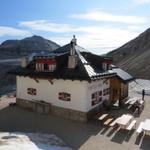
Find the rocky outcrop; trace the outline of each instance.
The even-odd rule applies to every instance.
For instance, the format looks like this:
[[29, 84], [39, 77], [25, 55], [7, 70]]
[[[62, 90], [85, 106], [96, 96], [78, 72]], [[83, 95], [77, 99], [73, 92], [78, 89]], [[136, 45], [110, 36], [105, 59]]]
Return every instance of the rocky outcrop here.
[[108, 53], [107, 55], [113, 57], [114, 64], [118, 66], [127, 71], [135, 77], [137, 78], [150, 79], [150, 42], [150, 29], [147, 29], [146, 31], [141, 34], [136, 38], [130, 41], [119, 48]]

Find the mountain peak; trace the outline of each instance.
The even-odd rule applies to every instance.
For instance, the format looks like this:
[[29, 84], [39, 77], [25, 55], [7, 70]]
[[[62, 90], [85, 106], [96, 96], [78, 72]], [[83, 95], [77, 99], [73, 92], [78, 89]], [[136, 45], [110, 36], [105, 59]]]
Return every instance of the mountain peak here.
[[40, 36], [34, 35], [33, 36], [24, 38], [25, 39], [19, 40], [7, 40], [3, 42], [0, 46], [0, 50], [4, 49], [7, 50], [11, 49], [12, 50], [23, 51], [21, 50], [25, 51], [27, 51], [31, 50], [29, 51], [35, 50], [33, 51], [40, 50], [54, 50], [60, 47], [59, 45], [52, 41], [46, 39]]
[[32, 35], [34, 36], [24, 38], [23, 40], [32, 40], [30, 39], [35, 40], [42, 40], [40, 39], [45, 40], [43, 39], [47, 40], [41, 36], [36, 35]]

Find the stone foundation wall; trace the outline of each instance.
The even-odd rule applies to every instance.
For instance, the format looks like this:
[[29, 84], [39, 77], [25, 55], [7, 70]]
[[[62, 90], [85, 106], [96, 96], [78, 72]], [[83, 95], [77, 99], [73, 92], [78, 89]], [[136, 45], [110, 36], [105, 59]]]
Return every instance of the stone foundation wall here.
[[101, 104], [91, 110], [87, 113], [87, 118], [88, 120], [93, 119], [95, 115], [101, 111], [103, 111], [103, 105]]
[[83, 122], [87, 122], [87, 114], [88, 113], [79, 111], [68, 109], [67, 109], [55, 106], [52, 106], [52, 110], [51, 110], [54, 115], [63, 117], [69, 119]]
[[32, 101], [20, 99], [17, 98], [16, 101], [17, 105], [30, 111], [33, 111], [38, 113], [49, 114], [51, 111], [51, 105], [48, 103], [46, 103], [42, 101]]
[[44, 114], [51, 114], [62, 117], [72, 120], [83, 122], [87, 122], [89, 119], [93, 118], [94, 115], [100, 111], [102, 106], [101, 105], [97, 107], [86, 113], [87, 112], [84, 112], [68, 109], [63, 108], [55, 106], [52, 105], [43, 101], [32, 101], [20, 99], [17, 98], [16, 101], [17, 105], [30, 111], [31, 111]]
[[20, 99], [17, 98], [16, 101], [17, 105], [30, 111], [36, 112], [44, 114], [51, 114], [62, 117], [72, 120], [83, 122], [87, 122], [88, 115], [87, 117], [87, 114], [89, 113], [74, 110], [68, 109], [63, 108], [51, 105], [48, 103], [37, 101], [32, 101]]
[[17, 105], [18, 105], [24, 108], [32, 111], [33, 109], [34, 111], [34, 103], [30, 102], [26, 100], [18, 99], [17, 97], [16, 101]]

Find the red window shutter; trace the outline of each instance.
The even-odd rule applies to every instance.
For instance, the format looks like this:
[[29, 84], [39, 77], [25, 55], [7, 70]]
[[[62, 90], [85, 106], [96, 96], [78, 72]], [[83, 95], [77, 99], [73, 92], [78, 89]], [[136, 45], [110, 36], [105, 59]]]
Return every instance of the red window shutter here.
[[99, 91], [99, 96], [102, 96], [102, 91]]
[[101, 95], [102, 97], [102, 91], [98, 91], [94, 93], [92, 93], [91, 98], [92, 102], [91, 100], [91, 105], [93, 106], [99, 103], [102, 99]]
[[28, 88], [27, 91], [28, 94], [32, 95], [36, 95], [36, 89], [32, 88]]
[[32, 95], [36, 95], [36, 89], [33, 89], [32, 93], [34, 94]]
[[59, 100], [68, 101], [72, 100], [71, 99], [71, 94], [63, 92], [60, 92], [59, 95]]
[[105, 96], [106, 90], [104, 88], [103, 92], [103, 96]]
[[59, 95], [59, 99], [62, 99], [62, 93], [60, 91]]
[[100, 97], [99, 100], [99, 102], [102, 101], [102, 97]]

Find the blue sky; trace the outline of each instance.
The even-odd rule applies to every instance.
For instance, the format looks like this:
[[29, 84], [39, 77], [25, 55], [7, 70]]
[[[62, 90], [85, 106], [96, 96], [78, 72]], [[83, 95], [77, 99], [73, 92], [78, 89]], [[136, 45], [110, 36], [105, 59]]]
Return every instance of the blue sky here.
[[61, 45], [68, 43], [71, 39], [73, 34], [75, 34], [77, 39], [78, 44], [87, 49], [95, 53], [101, 54], [109, 51], [120, 46], [139, 35], [142, 32], [149, 28], [150, 20], [150, 0], [128, 0], [124, 1], [116, 0], [52, 0], [0, 0], [0, 42], [1, 42], [7, 39], [21, 39], [28, 36], [36, 35], [40, 35], [44, 37], [54, 41]]

